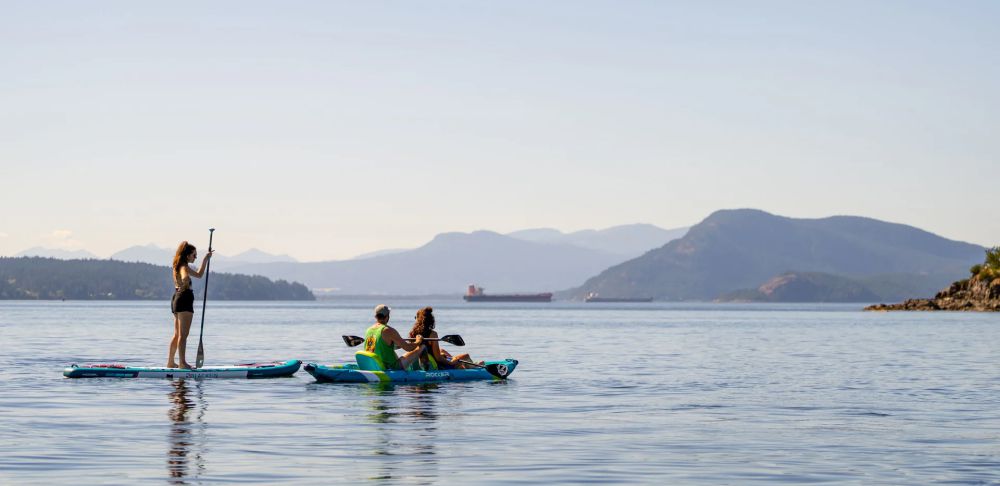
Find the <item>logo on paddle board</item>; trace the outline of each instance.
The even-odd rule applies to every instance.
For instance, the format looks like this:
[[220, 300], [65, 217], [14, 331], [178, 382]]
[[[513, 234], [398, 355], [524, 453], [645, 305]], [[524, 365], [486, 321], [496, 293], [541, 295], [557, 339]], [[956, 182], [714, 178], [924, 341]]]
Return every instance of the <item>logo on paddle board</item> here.
[[504, 376], [504, 377], [508, 375], [508, 369], [506, 365], [502, 364], [498, 364], [496, 368], [497, 371], [499, 375]]

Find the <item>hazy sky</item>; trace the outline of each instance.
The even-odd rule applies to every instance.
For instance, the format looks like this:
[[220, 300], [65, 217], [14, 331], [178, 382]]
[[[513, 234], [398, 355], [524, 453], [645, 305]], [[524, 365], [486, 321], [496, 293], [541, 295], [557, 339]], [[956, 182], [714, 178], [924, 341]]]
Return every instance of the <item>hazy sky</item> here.
[[1000, 1], [717, 2], [616, 1], [182, 2], [2, 2], [0, 38], [0, 256], [35, 246], [87, 249], [103, 257], [133, 244], [207, 243], [207, 227], [218, 227], [216, 246], [229, 255], [253, 247], [306, 260], [344, 258], [376, 249], [419, 246], [439, 232], [487, 229], [504, 232], [536, 226], [573, 230], [647, 221], [666, 228], [692, 225], [719, 208], [751, 207], [798, 218], [852, 213], [917, 226], [948, 237], [982, 244], [1000, 244], [997, 177], [1000, 131]]

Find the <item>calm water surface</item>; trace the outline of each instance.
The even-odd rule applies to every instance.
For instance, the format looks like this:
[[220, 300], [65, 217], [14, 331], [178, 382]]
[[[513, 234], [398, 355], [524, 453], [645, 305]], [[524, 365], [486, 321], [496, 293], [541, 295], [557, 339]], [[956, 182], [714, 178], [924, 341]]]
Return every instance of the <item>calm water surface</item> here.
[[[963, 313], [862, 313], [854, 306], [675, 305], [661, 304], [467, 304], [460, 302], [392, 301], [394, 324], [407, 330], [419, 305], [434, 304], [440, 332], [462, 334], [474, 359], [513, 357], [522, 362], [509, 381], [385, 387], [315, 383], [305, 372], [281, 380], [181, 380], [63, 379], [61, 369], [71, 363], [122, 361], [135, 365], [163, 365], [172, 325], [168, 303], [0, 302], [0, 484], [264, 483], [493, 483], [592, 482], [714, 484], [784, 483], [923, 484], [1000, 484], [1000, 315]], [[354, 359], [339, 335], [363, 333], [375, 301], [303, 303], [209, 303], [205, 338], [206, 364], [294, 358], [333, 364]], [[198, 347], [195, 328], [189, 346], [191, 363]]]

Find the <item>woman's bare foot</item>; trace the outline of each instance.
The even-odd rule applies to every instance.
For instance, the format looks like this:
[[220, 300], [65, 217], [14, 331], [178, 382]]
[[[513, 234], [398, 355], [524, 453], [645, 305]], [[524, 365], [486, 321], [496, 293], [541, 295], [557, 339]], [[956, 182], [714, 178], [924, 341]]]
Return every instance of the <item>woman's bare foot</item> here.
[[185, 362], [182, 362], [179, 367], [181, 369], [193, 369], [193, 367], [189, 364]]
[[168, 368], [177, 368], [177, 367], [176, 363], [172, 362], [168, 362], [166, 366]]

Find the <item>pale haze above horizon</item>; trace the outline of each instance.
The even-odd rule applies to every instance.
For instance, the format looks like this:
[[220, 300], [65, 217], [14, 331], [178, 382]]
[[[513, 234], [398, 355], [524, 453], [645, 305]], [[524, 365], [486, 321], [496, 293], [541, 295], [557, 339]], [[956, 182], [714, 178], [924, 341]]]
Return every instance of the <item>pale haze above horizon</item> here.
[[341, 259], [381, 249], [417, 247], [442, 232], [486, 229], [503, 233], [546, 226], [568, 232], [644, 222], [671, 229], [693, 225], [720, 208], [753, 208], [797, 218], [856, 215], [915, 226], [949, 238], [989, 246], [1000, 244], [996, 178], [1000, 136], [1000, 1], [708, 2], [611, 1], [493, 2], [49, 2], [7, 1], [0, 22], [0, 203], [0, 256], [35, 247], [88, 250], [102, 256], [147, 242], [173, 248], [181, 239], [206, 246], [209, 227], [217, 227], [216, 248], [228, 255], [254, 248], [307, 261]]

